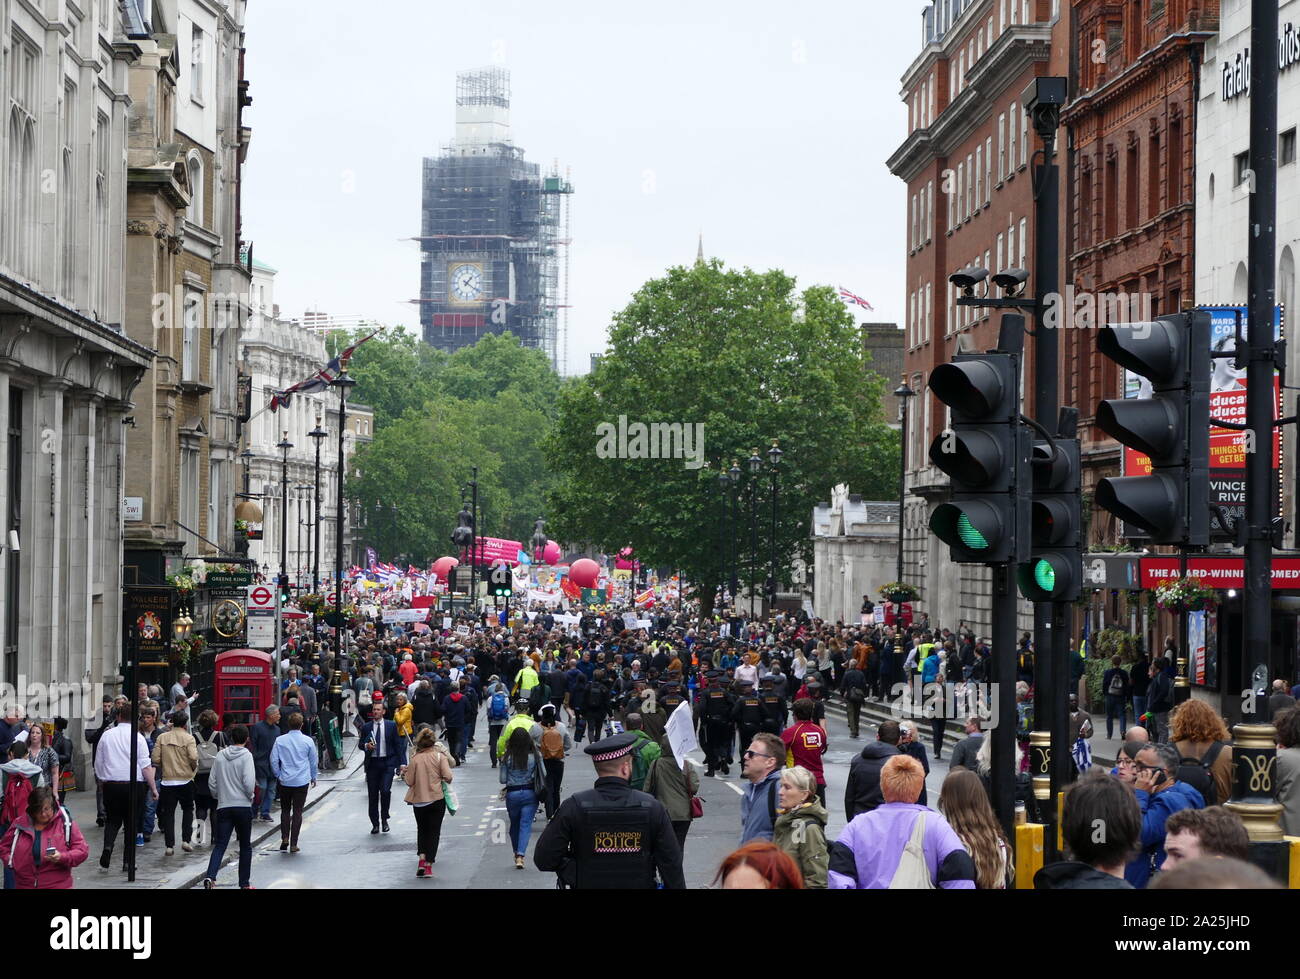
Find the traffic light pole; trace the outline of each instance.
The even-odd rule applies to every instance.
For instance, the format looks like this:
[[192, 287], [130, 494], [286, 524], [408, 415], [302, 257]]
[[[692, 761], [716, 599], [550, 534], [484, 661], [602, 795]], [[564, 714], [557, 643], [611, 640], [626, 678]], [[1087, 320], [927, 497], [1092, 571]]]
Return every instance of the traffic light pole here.
[[1008, 839], [1014, 839], [1016, 767], [1016, 658], [1014, 654], [1016, 642], [1018, 595], [1013, 583], [1013, 562], [993, 565], [993, 593], [992, 614], [994, 687], [990, 695], [996, 699], [997, 723], [988, 736], [992, 738], [991, 749], [991, 802], [998, 819]]
[[[1058, 324], [1049, 322], [1048, 309], [1053, 304], [1061, 311], [1059, 296], [1059, 168], [1056, 162], [1056, 134], [1059, 124], [1059, 106], [1042, 106], [1033, 112], [1034, 125], [1043, 143], [1043, 159], [1035, 174], [1035, 316], [1034, 405], [1035, 419], [1052, 433], [1057, 433], [1059, 354]], [[1050, 782], [1050, 804], [1041, 807], [1040, 818], [1047, 824], [1045, 860], [1056, 860], [1056, 800], [1070, 779], [1072, 759], [1068, 742], [1069, 646], [1069, 602], [1034, 603], [1034, 699], [1035, 727], [1049, 735], [1046, 757], [1034, 758], [1036, 774], [1045, 766]]]
[[1246, 422], [1248, 436], [1254, 435], [1254, 451], [1247, 451], [1244, 571], [1242, 689], [1256, 691], [1243, 712], [1246, 723], [1268, 724], [1266, 708], [1269, 680], [1278, 675], [1270, 646], [1271, 621], [1272, 521], [1276, 489], [1271, 478], [1275, 394], [1274, 390], [1275, 340], [1274, 327], [1277, 193], [1278, 47], [1278, 10], [1273, 0], [1252, 0], [1250, 119], [1250, 164], [1253, 186], [1249, 202], [1248, 258], [1249, 280], [1248, 359]]

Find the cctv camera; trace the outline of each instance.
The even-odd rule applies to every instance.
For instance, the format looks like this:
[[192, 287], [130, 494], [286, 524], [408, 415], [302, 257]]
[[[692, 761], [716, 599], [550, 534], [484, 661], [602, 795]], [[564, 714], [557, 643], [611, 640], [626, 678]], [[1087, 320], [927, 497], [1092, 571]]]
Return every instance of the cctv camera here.
[[1019, 295], [1023, 290], [1028, 278], [1027, 270], [1015, 268], [1002, 271], [995, 275], [993, 279], [995, 285], [1006, 294], [1013, 297]]
[[989, 277], [988, 269], [973, 266], [958, 271], [949, 276], [949, 280], [953, 285], [962, 290], [965, 296], [973, 296], [975, 286]]

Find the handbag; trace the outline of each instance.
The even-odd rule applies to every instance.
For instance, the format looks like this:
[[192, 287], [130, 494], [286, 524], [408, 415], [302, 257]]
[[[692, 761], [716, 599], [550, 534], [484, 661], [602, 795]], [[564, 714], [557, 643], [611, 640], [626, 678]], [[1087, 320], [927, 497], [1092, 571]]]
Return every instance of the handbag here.
[[534, 747], [533, 755], [535, 764], [533, 779], [533, 788], [536, 795], [540, 798], [544, 798], [547, 790], [547, 781], [544, 763], [539, 751]]
[[441, 782], [443, 798], [446, 808], [447, 815], [455, 815], [458, 809], [458, 800], [455, 792], [450, 783]]
[[692, 796], [690, 799], [690, 819], [697, 819], [703, 817], [703, 800], [698, 796]]

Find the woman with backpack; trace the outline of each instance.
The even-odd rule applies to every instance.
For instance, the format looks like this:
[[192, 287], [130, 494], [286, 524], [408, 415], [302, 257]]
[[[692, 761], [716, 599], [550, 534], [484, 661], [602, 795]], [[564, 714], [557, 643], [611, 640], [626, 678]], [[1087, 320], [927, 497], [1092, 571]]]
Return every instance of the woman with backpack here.
[[493, 768], [497, 767], [497, 757], [495, 749], [503, 730], [510, 718], [507, 687], [495, 673], [490, 679], [483, 695], [487, 710], [491, 764]]
[[54, 788], [42, 787], [32, 790], [25, 807], [25, 813], [15, 819], [0, 841], [0, 861], [13, 876], [13, 886], [17, 889], [70, 889], [74, 887], [72, 870], [85, 861], [88, 855], [88, 846], [81, 831], [65, 808], [57, 805]]
[[[665, 747], [661, 755], [651, 763], [645, 777], [643, 791], [655, 797], [667, 810], [678, 842], [684, 854], [685, 841], [694, 816], [692, 802], [700, 787], [700, 775], [688, 761], [685, 770], [678, 765], [671, 751]], [[661, 746], [666, 745], [666, 739], [661, 739]]]
[[453, 781], [451, 755], [436, 738], [431, 726], [420, 727], [415, 737], [415, 753], [406, 770], [404, 778], [409, 787], [404, 801], [412, 806], [417, 828], [417, 854], [419, 859], [416, 876], [422, 878], [433, 878], [432, 865], [436, 859], [443, 819], [447, 813], [446, 794], [444, 787]]
[[1231, 797], [1233, 774], [1232, 750], [1230, 746], [1231, 736], [1224, 722], [1211, 706], [1202, 701], [1190, 699], [1177, 706], [1170, 718], [1170, 740], [1177, 749], [1180, 760], [1178, 779], [1191, 785], [1201, 793], [1207, 806], [1213, 806], [1227, 801]]
[[558, 718], [557, 707], [548, 703], [542, 707], [537, 724], [533, 728], [532, 734], [542, 757], [546, 778], [546, 789], [544, 799], [546, 819], [551, 819], [559, 808], [564, 769], [564, 759], [573, 746], [573, 741], [565, 725]]
[[217, 716], [213, 710], [205, 709], [199, 714], [197, 730], [193, 731], [197, 750], [197, 770], [194, 781], [194, 818], [192, 843], [196, 848], [211, 840], [211, 832], [208, 820], [210, 810], [215, 808], [215, 800], [210, 791], [209, 780], [215, 760], [227, 743], [223, 733], [216, 730]]
[[516, 869], [524, 870], [524, 859], [539, 799], [539, 789], [545, 790], [545, 767], [528, 728], [519, 727], [511, 732], [502, 755], [499, 779], [504, 788], [502, 794], [506, 801]]

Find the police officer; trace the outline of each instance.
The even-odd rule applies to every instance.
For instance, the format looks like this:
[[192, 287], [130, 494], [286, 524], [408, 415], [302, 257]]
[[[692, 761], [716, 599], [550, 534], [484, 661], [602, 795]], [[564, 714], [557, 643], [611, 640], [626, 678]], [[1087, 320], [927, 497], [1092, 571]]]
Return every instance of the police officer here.
[[763, 704], [766, 716], [762, 724], [762, 730], [769, 733], [780, 735], [785, 727], [788, 714], [788, 710], [785, 698], [779, 695], [775, 688], [775, 677], [769, 674], [761, 679], [759, 696]]
[[680, 705], [686, 701], [680, 692], [680, 685], [676, 679], [668, 679], [659, 685], [660, 693], [658, 699], [658, 704], [662, 709], [667, 717]]
[[702, 696], [700, 714], [702, 740], [706, 755], [706, 777], [714, 777], [716, 769], [721, 769], [724, 776], [729, 774], [728, 756], [733, 730], [734, 699], [720, 681], [723, 675], [720, 671], [712, 670], [706, 674], [707, 684]]
[[764, 723], [768, 718], [762, 699], [754, 692], [752, 682], [744, 679], [738, 683], [741, 691], [733, 709], [733, 719], [736, 723], [741, 745], [747, 748], [752, 742], [755, 735], [764, 729]]
[[575, 793], [563, 803], [535, 845], [534, 862], [539, 871], [556, 873], [564, 885], [579, 889], [656, 888], [656, 870], [666, 889], [685, 889], [682, 854], [666, 808], [652, 796], [631, 788], [632, 750], [638, 739], [631, 733], [624, 733], [587, 745], [584, 750], [592, 757], [598, 776], [593, 789]]

